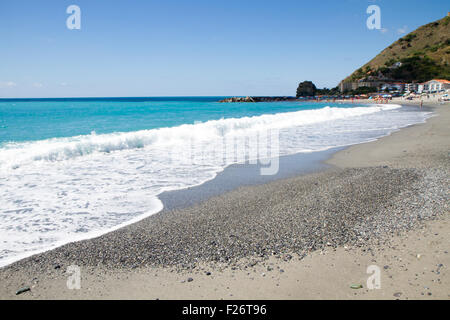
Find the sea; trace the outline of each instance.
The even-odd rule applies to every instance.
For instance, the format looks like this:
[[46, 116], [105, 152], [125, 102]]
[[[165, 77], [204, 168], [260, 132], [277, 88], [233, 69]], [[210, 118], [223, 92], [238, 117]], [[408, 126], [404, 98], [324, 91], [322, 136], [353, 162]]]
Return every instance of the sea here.
[[95, 237], [135, 222], [163, 210], [163, 204], [157, 196], [166, 191], [178, 190], [200, 185], [213, 179], [227, 167], [236, 163], [261, 161], [287, 155], [315, 152], [372, 141], [412, 124], [421, 123], [431, 116], [431, 112], [393, 104], [385, 105], [364, 105], [356, 103], [307, 102], [297, 101], [249, 103], [218, 103], [223, 97], [146, 97], [140, 98], [72, 98], [50, 99], [0, 99], [0, 267], [23, 258], [75, 241]]

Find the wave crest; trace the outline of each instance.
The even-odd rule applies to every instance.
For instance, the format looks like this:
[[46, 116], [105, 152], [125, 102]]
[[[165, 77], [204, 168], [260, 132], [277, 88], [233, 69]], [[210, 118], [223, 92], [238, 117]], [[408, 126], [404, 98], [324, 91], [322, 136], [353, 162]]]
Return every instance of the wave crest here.
[[91, 134], [65, 138], [56, 138], [37, 141], [18, 143], [9, 143], [4, 146], [0, 155], [0, 168], [10, 168], [15, 169], [26, 164], [36, 161], [59, 161], [72, 159], [97, 153], [108, 153], [125, 150], [144, 148], [151, 146], [185, 145], [186, 143], [199, 142], [231, 135], [243, 135], [262, 130], [281, 129], [358, 116], [386, 110], [399, 109], [400, 105], [371, 105], [373, 106], [349, 108], [325, 107], [320, 109], [299, 111], [240, 118], [230, 118], [165, 128], [105, 134], [97, 134], [93, 131]]

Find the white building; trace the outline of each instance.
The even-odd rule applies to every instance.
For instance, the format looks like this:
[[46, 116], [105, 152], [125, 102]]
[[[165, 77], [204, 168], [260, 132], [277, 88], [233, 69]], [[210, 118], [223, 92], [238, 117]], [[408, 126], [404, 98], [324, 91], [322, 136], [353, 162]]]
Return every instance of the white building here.
[[419, 84], [415, 83], [407, 83], [409, 84], [405, 84], [405, 86], [404, 91], [407, 92], [418, 92], [419, 86]]
[[423, 92], [428, 93], [433, 93], [445, 91], [445, 90], [450, 89], [450, 81], [446, 80], [437, 79], [433, 79], [423, 84]]
[[386, 83], [381, 86], [381, 91], [394, 91], [403, 92], [405, 89], [405, 84], [403, 83]]
[[418, 86], [417, 93], [422, 94], [420, 93], [424, 92], [424, 84], [418, 84]]

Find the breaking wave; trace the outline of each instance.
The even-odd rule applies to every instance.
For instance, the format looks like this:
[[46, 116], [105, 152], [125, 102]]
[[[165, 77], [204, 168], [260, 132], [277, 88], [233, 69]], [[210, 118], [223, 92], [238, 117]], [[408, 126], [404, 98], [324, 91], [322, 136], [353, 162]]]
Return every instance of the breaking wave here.
[[213, 120], [201, 123], [180, 125], [181, 126], [131, 132], [104, 134], [98, 135], [94, 132], [89, 135], [85, 135], [66, 138], [56, 138], [38, 141], [17, 143], [9, 143], [4, 145], [0, 157], [0, 168], [15, 168], [34, 161], [58, 161], [71, 159], [97, 153], [107, 153], [124, 150], [144, 148], [150, 146], [154, 147], [184, 145], [188, 143], [212, 140], [226, 136], [245, 135], [257, 131], [276, 129], [282, 129], [369, 114], [384, 110], [392, 110], [402, 107], [398, 105], [382, 105], [366, 107], [346, 108], [327, 107], [315, 110], [308, 110], [250, 117]]

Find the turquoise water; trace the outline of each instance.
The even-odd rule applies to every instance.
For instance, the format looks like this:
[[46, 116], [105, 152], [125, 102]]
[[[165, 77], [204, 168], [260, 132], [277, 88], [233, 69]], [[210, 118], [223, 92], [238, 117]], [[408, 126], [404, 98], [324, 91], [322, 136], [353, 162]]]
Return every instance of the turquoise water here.
[[297, 102], [247, 103], [218, 103], [219, 97], [179, 98], [124, 98], [0, 100], [0, 266], [6, 265], [21, 258], [71, 242], [97, 236], [141, 219], [162, 210], [163, 206], [158, 197], [163, 191], [178, 190], [202, 184], [212, 179], [230, 164], [259, 161], [262, 176], [276, 174], [279, 168], [278, 156], [318, 151], [370, 141], [386, 135], [405, 126], [425, 121], [430, 114], [397, 105], [362, 105]]
[[[19, 141], [40, 140], [57, 137], [68, 137], [89, 134], [94, 131], [98, 134], [117, 132], [126, 132], [165, 127], [172, 127], [184, 124], [192, 124], [198, 121], [217, 120], [223, 118], [241, 118], [245, 116], [253, 116], [311, 109], [319, 109], [330, 104], [322, 103], [286, 102], [268, 103], [217, 103], [222, 97], [196, 97], [163, 98], [126, 98], [68, 99], [0, 100], [0, 143]], [[352, 105], [336, 105], [341, 108], [353, 107]]]

